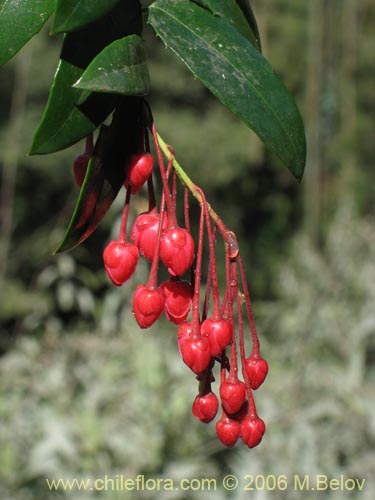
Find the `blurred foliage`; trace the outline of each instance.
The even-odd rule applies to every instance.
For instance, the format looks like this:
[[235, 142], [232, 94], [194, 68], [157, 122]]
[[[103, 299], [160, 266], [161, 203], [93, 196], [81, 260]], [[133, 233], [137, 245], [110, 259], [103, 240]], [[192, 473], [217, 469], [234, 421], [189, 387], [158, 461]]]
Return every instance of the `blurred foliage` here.
[[[15, 193], [1, 209], [12, 207], [12, 228], [8, 251], [3, 259], [5, 278], [0, 293], [0, 497], [9, 500], [40, 500], [51, 498], [44, 481], [45, 476], [71, 477], [145, 473], [148, 477], [223, 477], [224, 473], [244, 474], [324, 474], [367, 478], [366, 492], [350, 498], [373, 499], [375, 467], [374, 441], [375, 279], [374, 187], [373, 183], [374, 127], [370, 111], [374, 106], [371, 72], [373, 61], [374, 8], [370, 0], [253, 1], [266, 55], [294, 93], [304, 115], [309, 141], [308, 167], [302, 186], [298, 186], [290, 175], [244, 126], [218, 103], [145, 28], [152, 84], [150, 100], [160, 133], [174, 148], [180, 163], [203, 188], [212, 204], [237, 234], [248, 269], [255, 313], [261, 335], [262, 351], [271, 366], [269, 377], [257, 396], [258, 411], [269, 427], [261, 446], [251, 451], [239, 445], [233, 450], [224, 450], [215, 437], [214, 425], [204, 426], [192, 418], [190, 407], [197, 390], [197, 383], [178, 357], [174, 328], [162, 322], [149, 333], [138, 330], [132, 318], [130, 300], [135, 285], [147, 279], [147, 265], [142, 262], [132, 282], [119, 289], [110, 288], [102, 267], [101, 251], [117, 230], [122, 202], [121, 195], [95, 234], [74, 252], [53, 257], [49, 255], [62, 236], [77, 193], [71, 174], [72, 161], [84, 145], [49, 156], [25, 157], [33, 132], [42, 111], [57, 62], [61, 38], [50, 39], [46, 30], [0, 72], [0, 163], [2, 170], [2, 196], [9, 191], [5, 171], [10, 158], [15, 180]], [[11, 102], [22, 58], [29, 60], [26, 101], [22, 114], [22, 126], [15, 151], [10, 151]], [[288, 490], [286, 496], [281, 492], [252, 492], [255, 499], [301, 498], [300, 492]], [[244, 492], [227, 493], [217, 490], [215, 498], [249, 498]], [[133, 206], [132, 217], [147, 206], [141, 195]], [[178, 491], [173, 498], [214, 498], [212, 494], [179, 495]], [[127, 498], [124, 492], [106, 493], [105, 499]], [[67, 496], [78, 500], [90, 496], [73, 493]], [[325, 498], [337, 498], [336, 492], [325, 492]]]

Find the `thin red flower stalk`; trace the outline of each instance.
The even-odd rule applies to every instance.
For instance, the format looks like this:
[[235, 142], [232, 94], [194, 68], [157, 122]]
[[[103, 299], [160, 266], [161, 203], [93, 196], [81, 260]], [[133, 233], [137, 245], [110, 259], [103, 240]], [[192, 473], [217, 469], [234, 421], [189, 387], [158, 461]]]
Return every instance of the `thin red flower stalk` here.
[[129, 208], [131, 195], [131, 189], [127, 189], [126, 192], [125, 202], [121, 220], [120, 230], [119, 231], [119, 236], [118, 240], [121, 242], [126, 242], [127, 240], [127, 235], [126, 237], [127, 229], [127, 225], [129, 212]]
[[[176, 176], [176, 172], [177, 171], [173, 170], [172, 181], [172, 187], [171, 192], [173, 207], [174, 212], [176, 212], [176, 205], [177, 189]], [[169, 175], [167, 171], [167, 176], [169, 179]], [[172, 162], [170, 162], [171, 164], [172, 166]]]
[[205, 294], [203, 306], [202, 311], [202, 322], [207, 318], [209, 303], [211, 292], [211, 271], [212, 267], [211, 266], [211, 262], [209, 262], [208, 268], [208, 272], [207, 277]]
[[[238, 292], [236, 301], [237, 305], [238, 321], [239, 339], [240, 359], [241, 357], [242, 373], [246, 387], [246, 392], [248, 400], [249, 407], [248, 412], [248, 416], [256, 417], [257, 415], [255, 403], [252, 392], [251, 387], [250, 381], [246, 369], [245, 348], [244, 343], [244, 330], [242, 308], [242, 301], [241, 296]], [[232, 267], [232, 274], [236, 280], [238, 280], [237, 265]]]
[[148, 281], [147, 286], [150, 287], [157, 287], [157, 277], [159, 262], [161, 236], [163, 229], [163, 225], [165, 210], [165, 195], [163, 191], [161, 198], [160, 207], [160, 216], [157, 236], [155, 248], [154, 252]]
[[[173, 168], [174, 168], [183, 184], [187, 187], [192, 194], [198, 201], [201, 206], [202, 202], [202, 197], [198, 187], [188, 176], [182, 168], [174, 156], [173, 150], [164, 141], [158, 134], [153, 122], [152, 130], [159, 161], [162, 159], [162, 151], [167, 159], [172, 159]], [[233, 259], [238, 255], [238, 245], [236, 237], [234, 233], [228, 229], [218, 214], [214, 211], [209, 203], [207, 203], [208, 213], [217, 226], [222, 234], [226, 246], [226, 250]]]
[[190, 226], [189, 207], [189, 191], [185, 186], [184, 193], [184, 221], [186, 230], [190, 233]]
[[259, 341], [254, 320], [253, 314], [251, 306], [250, 296], [247, 284], [243, 262], [240, 253], [238, 257], [239, 266], [242, 285], [245, 298], [246, 309], [250, 327], [252, 338], [252, 351], [254, 355], [258, 356], [260, 348]]
[[[163, 159], [163, 155], [159, 144], [158, 135], [156, 131], [155, 125], [153, 122], [152, 127], [152, 132], [154, 140], [162, 182], [163, 186], [163, 190], [165, 194], [165, 199], [167, 208], [168, 216], [168, 227], [174, 227], [178, 225], [171, 192], [169, 187], [168, 180], [168, 174], [164, 166]], [[174, 154], [168, 149], [170, 154], [167, 158], [169, 163], [168, 164], [172, 165]]]
[[[184, 221], [185, 229], [191, 234], [190, 218], [189, 209], [190, 209], [189, 202], [189, 191], [187, 187], [185, 185], [184, 190]], [[195, 283], [195, 274], [193, 266], [191, 266], [190, 271], [190, 281], [194, 289]]]
[[151, 174], [147, 180], [148, 196], [148, 211], [151, 212], [156, 206], [156, 199], [155, 195], [154, 186], [152, 175]]
[[198, 188], [202, 198], [202, 203], [205, 215], [207, 232], [209, 244], [210, 258], [210, 263], [209, 276], [212, 282], [212, 290], [214, 306], [212, 317], [212, 319], [221, 319], [220, 303], [219, 288], [217, 276], [216, 254], [215, 251], [215, 239], [212, 230], [210, 218], [208, 210], [206, 198], [201, 188]]
[[[238, 295], [238, 283], [233, 275], [232, 268], [236, 265], [236, 261], [230, 258], [228, 254], [226, 254], [226, 263], [227, 283], [229, 283], [230, 289], [230, 296], [228, 302], [229, 320], [233, 322], [233, 302], [234, 298], [233, 294]], [[234, 327], [233, 329], [233, 337], [232, 342], [230, 348], [230, 366], [229, 377], [232, 379], [238, 380], [237, 350], [236, 347], [236, 332]]]
[[200, 337], [200, 318], [199, 314], [200, 296], [201, 275], [202, 259], [203, 250], [204, 228], [204, 211], [201, 207], [200, 222], [199, 226], [198, 243], [196, 266], [195, 278], [194, 289], [194, 293], [192, 303], [192, 322], [191, 320], [192, 328], [192, 338]]

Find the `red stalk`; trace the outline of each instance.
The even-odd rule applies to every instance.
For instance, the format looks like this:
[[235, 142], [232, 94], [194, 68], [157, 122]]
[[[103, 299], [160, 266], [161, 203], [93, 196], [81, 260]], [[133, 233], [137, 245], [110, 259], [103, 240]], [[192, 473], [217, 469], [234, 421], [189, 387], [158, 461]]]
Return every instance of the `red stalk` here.
[[253, 313], [251, 306], [250, 296], [248, 288], [242, 259], [239, 253], [238, 258], [242, 285], [245, 298], [246, 309], [251, 331], [252, 339], [252, 351], [255, 356], [258, 356], [260, 348], [259, 341], [254, 320]]
[[126, 194], [125, 203], [122, 216], [120, 228], [119, 233], [119, 238], [118, 238], [120, 242], [127, 242], [126, 231], [127, 233], [127, 226], [130, 202], [131, 192], [130, 188], [126, 190]]

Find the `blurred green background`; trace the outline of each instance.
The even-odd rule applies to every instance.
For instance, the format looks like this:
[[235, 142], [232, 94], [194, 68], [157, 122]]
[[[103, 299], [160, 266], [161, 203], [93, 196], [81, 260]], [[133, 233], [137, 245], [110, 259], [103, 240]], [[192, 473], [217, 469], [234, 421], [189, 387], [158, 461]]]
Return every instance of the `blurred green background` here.
[[[374, 3], [370, 0], [253, 0], [262, 38], [264, 53], [294, 95], [307, 125], [308, 157], [304, 180], [299, 186], [277, 159], [266, 151], [256, 137], [205, 90], [147, 28], [144, 35], [148, 43], [152, 88], [150, 100], [160, 134], [174, 147], [178, 160], [201, 186], [228, 226], [237, 234], [246, 265], [263, 354], [270, 364], [270, 375], [255, 397], [260, 415], [268, 426], [262, 445], [251, 451], [239, 443], [229, 451], [216, 440], [214, 423], [207, 426], [192, 418], [191, 406], [198, 384], [178, 355], [175, 328], [160, 320], [150, 331], [140, 331], [131, 314], [131, 295], [136, 285], [147, 278], [148, 267], [143, 261], [131, 282], [117, 290], [109, 284], [102, 267], [102, 249], [117, 232], [122, 202], [121, 195], [95, 234], [70, 254], [50, 256], [65, 229], [77, 192], [71, 173], [72, 160], [83, 150], [83, 143], [55, 155], [26, 157], [56, 67], [61, 39], [50, 39], [46, 29], [0, 71], [0, 166], [1, 170], [0, 313], [0, 498], [12, 500], [40, 500], [52, 498], [124, 498], [223, 499], [374, 498], [375, 453], [374, 384], [375, 339], [374, 114]], [[146, 478], [217, 478], [217, 491], [167, 492], [49, 492], [44, 478], [95, 478], [144, 474]], [[293, 491], [293, 474], [304, 475], [366, 479], [364, 491]], [[287, 491], [244, 491], [247, 474], [285, 474], [291, 480]], [[226, 473], [238, 475], [240, 487], [230, 493], [219, 485]], [[147, 201], [139, 196], [131, 216], [144, 209]]]

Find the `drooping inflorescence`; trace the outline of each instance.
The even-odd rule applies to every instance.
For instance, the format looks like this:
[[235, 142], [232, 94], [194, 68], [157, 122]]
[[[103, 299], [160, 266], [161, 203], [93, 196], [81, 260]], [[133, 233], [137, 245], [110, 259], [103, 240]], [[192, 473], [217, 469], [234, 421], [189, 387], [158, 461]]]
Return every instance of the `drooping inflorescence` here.
[[[215, 419], [219, 409], [219, 396], [221, 404], [221, 416], [216, 425], [216, 432], [220, 442], [231, 448], [239, 438], [250, 448], [259, 444], [265, 432], [265, 423], [258, 417], [253, 392], [263, 383], [268, 371], [267, 362], [261, 357], [258, 336], [255, 327], [243, 262], [236, 237], [225, 225], [207, 202], [203, 191], [189, 179], [176, 161], [172, 149], [164, 144], [153, 126], [152, 132], [162, 186], [162, 196], [157, 207], [153, 185], [154, 159], [148, 150], [148, 140], [145, 141], [145, 151], [131, 157], [126, 167], [126, 199], [118, 238], [107, 245], [103, 253], [104, 266], [113, 285], [121, 286], [132, 277], [141, 255], [151, 263], [148, 281], [137, 286], [133, 298], [133, 314], [139, 326], [143, 329], [150, 327], [164, 314], [168, 320], [178, 326], [177, 339], [180, 354], [183, 361], [196, 376], [199, 383], [197, 395], [192, 404], [192, 414], [205, 424]], [[137, 193], [146, 182], [148, 188], [149, 206], [147, 211], [138, 215], [132, 227], [128, 230], [128, 216], [131, 197]], [[225, 252], [225, 286], [221, 297], [217, 274], [216, 243], [219, 238], [223, 240]], [[199, 231], [195, 242], [191, 233], [189, 218], [189, 192], [198, 200], [200, 207]], [[184, 227], [178, 224], [176, 212], [177, 205], [176, 184], [179, 179], [185, 188], [184, 205]], [[208, 242], [207, 276], [204, 296], [202, 290], [203, 247]], [[158, 272], [160, 264], [164, 265], [171, 277], [162, 283], [158, 283]], [[219, 365], [220, 369], [218, 395], [211, 389], [215, 380], [213, 373], [215, 365]], [[251, 335], [251, 353], [246, 357], [245, 328], [249, 328]], [[75, 178], [80, 178], [78, 170], [87, 168], [83, 161], [73, 167]]]

